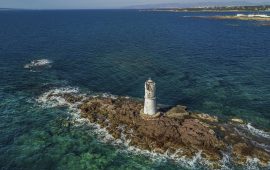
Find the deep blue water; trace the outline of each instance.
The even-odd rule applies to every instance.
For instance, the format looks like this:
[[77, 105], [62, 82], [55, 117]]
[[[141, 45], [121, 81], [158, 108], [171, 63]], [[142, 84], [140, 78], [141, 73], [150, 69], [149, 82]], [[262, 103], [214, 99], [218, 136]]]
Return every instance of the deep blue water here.
[[[181, 13], [147, 12], [132, 10], [94, 10], [54, 11], [25, 11], [0, 11], [0, 168], [5, 169], [163, 169], [186, 168], [171, 161], [155, 161], [145, 156], [119, 152], [117, 147], [101, 142], [91, 131], [88, 127], [76, 126], [66, 128], [61, 125], [64, 119], [70, 116], [66, 108], [45, 108], [36, 103], [36, 99], [45, 92], [51, 89], [63, 87], [77, 87], [84, 92], [106, 93], [143, 98], [144, 89], [144, 82], [149, 76], [157, 82], [158, 103], [167, 105], [182, 104], [188, 106], [191, 110], [204, 112], [219, 116], [224, 121], [233, 117], [238, 117], [250, 122], [253, 126], [266, 130], [270, 128], [270, 26], [262, 26], [258, 21], [216, 20], [186, 17], [182, 16], [209, 15], [217, 15], [217, 13]], [[44, 68], [35, 72], [25, 69], [24, 65], [36, 59], [47, 59], [52, 61], [51, 67]]]

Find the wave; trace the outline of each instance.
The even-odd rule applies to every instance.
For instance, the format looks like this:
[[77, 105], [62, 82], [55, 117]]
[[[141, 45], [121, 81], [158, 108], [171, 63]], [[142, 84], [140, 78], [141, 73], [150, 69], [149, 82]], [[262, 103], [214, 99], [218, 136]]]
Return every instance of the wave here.
[[181, 153], [181, 149], [177, 150], [174, 154], [169, 154], [171, 153], [167, 152], [163, 154], [140, 149], [137, 147], [129, 145], [130, 141], [126, 139], [124, 134], [122, 132], [120, 139], [115, 139], [111, 134], [110, 135], [106, 129], [97, 124], [91, 123], [86, 119], [82, 121], [83, 125], [87, 125], [91, 127], [92, 129], [91, 133], [93, 133], [97, 135], [97, 139], [102, 142], [110, 144], [117, 147], [118, 148], [118, 152], [126, 154], [138, 155], [142, 155], [147, 157], [151, 159], [151, 160], [159, 163], [163, 162], [167, 162], [168, 160], [172, 160], [179, 166], [184, 167], [188, 169], [197, 169], [202, 166], [204, 165], [204, 166], [208, 167], [212, 164], [209, 162], [201, 156], [201, 151], [191, 158], [188, 158], [184, 156], [181, 157], [177, 156], [177, 153]]
[[249, 123], [245, 126], [248, 128], [249, 132], [253, 134], [254, 135], [269, 139], [270, 139], [270, 133], [268, 132], [266, 132], [262, 130], [257, 129], [250, 124], [252, 123]]
[[248, 157], [247, 162], [245, 166], [245, 169], [248, 170], [259, 170], [260, 169], [259, 166], [259, 159], [255, 158], [249, 158]]
[[[231, 162], [232, 162], [231, 158], [232, 160], [231, 153], [228, 152], [224, 153], [226, 152], [222, 152], [222, 160], [220, 162], [221, 167], [219, 168], [222, 170], [230, 170], [232, 169], [231, 165], [232, 166]], [[230, 145], [230, 150], [232, 149]]]
[[38, 60], [34, 60], [29, 63], [25, 65], [24, 64], [24, 68], [29, 69], [41, 67], [46, 67], [44, 66], [51, 67], [51, 65], [52, 61], [47, 59], [40, 59]]
[[[79, 92], [78, 88], [70, 87], [66, 87], [64, 88], [57, 88], [50, 90], [39, 96], [36, 100], [38, 104], [40, 104], [41, 107], [46, 108], [65, 107], [67, 107], [69, 111], [69, 113], [72, 117], [74, 122], [75, 123], [83, 124], [87, 122], [86, 121], [85, 119], [81, 118], [80, 114], [80, 110], [78, 107], [78, 105], [82, 103], [82, 102], [86, 97], [86, 94], [79, 93]], [[73, 103], [67, 102], [63, 96], [61, 96], [65, 94], [71, 94], [80, 97], [82, 97], [82, 101], [78, 102]]]
[[66, 87], [64, 88], [58, 88], [50, 90], [47, 92], [38, 97], [37, 102], [41, 104], [45, 107], [52, 107], [63, 106], [67, 106], [71, 104], [69, 103], [62, 97], [59, 95], [68, 94], [77, 94], [79, 92], [78, 89], [79, 88]]

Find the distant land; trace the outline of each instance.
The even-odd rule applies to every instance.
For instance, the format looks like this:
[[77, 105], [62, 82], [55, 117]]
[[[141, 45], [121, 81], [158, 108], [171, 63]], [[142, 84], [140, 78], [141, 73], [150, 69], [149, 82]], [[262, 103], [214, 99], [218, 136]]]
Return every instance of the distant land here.
[[129, 9], [154, 9], [159, 8], [157, 9], [164, 8], [198, 8], [217, 7], [228, 7], [247, 6], [269, 6], [270, 4], [270, 0], [269, 2], [261, 1], [250, 2], [246, 1], [231, 1], [227, 2], [199, 2], [195, 3], [190, 2], [172, 3], [165, 3], [155, 4], [137, 5], [124, 7], [124, 8]]
[[5, 11], [18, 10], [33, 10], [31, 9], [27, 9], [13, 8], [0, 8], [0, 11]]
[[0, 11], [7, 10], [12, 10], [14, 9], [8, 8], [0, 8]]
[[173, 12], [262, 12], [269, 11], [270, 13], [270, 5], [263, 5], [261, 6], [226, 6], [222, 7], [222, 6], [207, 7], [203, 7], [185, 8], [161, 8], [145, 9], [143, 10], [152, 11], [156, 11]]

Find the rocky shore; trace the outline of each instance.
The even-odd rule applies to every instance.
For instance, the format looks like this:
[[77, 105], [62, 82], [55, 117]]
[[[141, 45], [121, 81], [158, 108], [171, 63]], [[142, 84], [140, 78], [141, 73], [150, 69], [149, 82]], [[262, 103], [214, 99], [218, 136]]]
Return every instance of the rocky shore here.
[[270, 21], [270, 18], [257, 17], [253, 17], [239, 16], [198, 16], [195, 18], [205, 18], [212, 19], [216, 19], [229, 20], [227, 19], [234, 20], [239, 20], [254, 21]]
[[210, 162], [210, 168], [219, 170], [221, 161], [226, 153], [230, 156], [233, 163], [240, 166], [245, 165], [251, 159], [256, 158], [261, 167], [268, 167], [270, 162], [270, 151], [263, 146], [270, 146], [270, 139], [255, 135], [249, 132], [243, 120], [235, 118], [230, 121], [225, 123], [219, 121], [218, 117], [212, 116], [202, 113], [189, 112], [186, 107], [178, 105], [170, 108], [160, 108], [161, 115], [157, 118], [147, 119], [141, 115], [140, 111], [143, 107], [144, 102], [124, 97], [111, 98], [105, 97], [83, 97], [72, 94], [52, 94], [47, 94], [46, 98], [57, 97], [63, 97], [67, 103], [73, 104], [79, 102], [78, 108], [80, 109], [82, 117], [88, 119], [90, 122], [98, 124], [105, 129], [116, 139], [124, 139], [128, 142], [130, 146], [134, 146], [140, 149], [157, 153], [174, 155], [174, 157], [182, 157], [191, 158], [200, 152], [202, 157], [206, 160]]

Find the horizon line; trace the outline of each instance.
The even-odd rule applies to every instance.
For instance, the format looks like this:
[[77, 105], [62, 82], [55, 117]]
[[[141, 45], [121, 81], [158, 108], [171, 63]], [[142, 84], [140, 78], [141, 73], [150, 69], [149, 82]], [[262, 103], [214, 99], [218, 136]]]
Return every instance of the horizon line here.
[[216, 7], [239, 7], [244, 6], [242, 7], [251, 6], [249, 7], [255, 6], [253, 7], [260, 6], [270, 6], [270, 4], [263, 4], [259, 5], [233, 5], [215, 6], [205, 6], [199, 7], [201, 6], [195, 7], [159, 7], [139, 8], [135, 8], [130, 6], [126, 7], [122, 7], [108, 8], [9, 8], [11, 7], [0, 8], [0, 12], [2, 10], [137, 10], [154, 9], [175, 9], [173, 8], [181, 9], [198, 8]]

